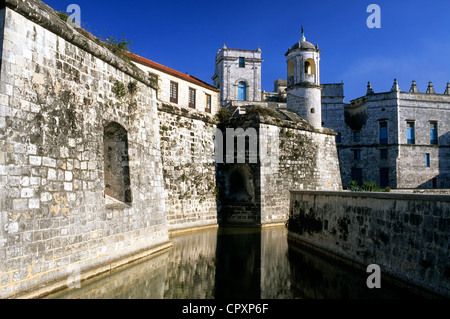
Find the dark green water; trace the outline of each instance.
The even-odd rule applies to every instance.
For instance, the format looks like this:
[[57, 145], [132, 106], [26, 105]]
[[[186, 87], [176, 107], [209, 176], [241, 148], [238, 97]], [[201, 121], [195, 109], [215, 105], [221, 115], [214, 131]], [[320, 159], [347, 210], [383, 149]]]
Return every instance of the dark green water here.
[[368, 274], [362, 273], [334, 264], [328, 260], [287, 244], [287, 230], [282, 227], [264, 229], [230, 228], [226, 227], [190, 233], [172, 238], [174, 247], [162, 254], [123, 270], [82, 284], [81, 288], [64, 291], [48, 298], [114, 299], [220, 299], [224, 298], [243, 299], [325, 299], [399, 299], [418, 298], [413, 294], [388, 285], [381, 276], [381, 289], [369, 289], [366, 285]]

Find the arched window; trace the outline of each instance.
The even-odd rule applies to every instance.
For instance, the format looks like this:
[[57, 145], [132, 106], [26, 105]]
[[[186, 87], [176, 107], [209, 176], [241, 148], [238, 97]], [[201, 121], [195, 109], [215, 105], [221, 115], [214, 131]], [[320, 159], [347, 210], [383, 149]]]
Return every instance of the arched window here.
[[242, 81], [238, 83], [238, 100], [241, 101], [246, 101], [247, 99], [247, 90], [246, 83]]
[[292, 76], [293, 74], [294, 76], [294, 62], [291, 60], [289, 60], [288, 63], [288, 77]]
[[288, 72], [287, 81], [288, 85], [290, 85], [294, 84], [294, 62], [291, 60], [289, 60], [287, 64], [288, 68]]
[[305, 63], [305, 73], [307, 74], [311, 74], [311, 66], [309, 62], [307, 60]]
[[311, 75], [315, 74], [315, 65], [314, 60], [310, 59], [307, 59], [304, 64], [304, 70], [305, 74], [307, 74]]
[[132, 200], [131, 196], [129, 163], [128, 148], [127, 132], [125, 128], [116, 122], [112, 122], [104, 127], [104, 171], [105, 191], [105, 195], [109, 196], [119, 201], [129, 204], [131, 204]]

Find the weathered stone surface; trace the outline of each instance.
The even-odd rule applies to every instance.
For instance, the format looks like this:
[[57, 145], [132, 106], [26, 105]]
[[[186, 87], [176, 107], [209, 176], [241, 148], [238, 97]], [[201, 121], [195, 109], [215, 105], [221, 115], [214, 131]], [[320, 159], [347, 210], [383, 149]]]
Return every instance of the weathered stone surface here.
[[[381, 185], [381, 169], [388, 169], [388, 185], [392, 188], [419, 188], [423, 189], [440, 188], [450, 188], [450, 173], [449, 150], [450, 140], [449, 135], [450, 125], [450, 98], [447, 94], [433, 93], [405, 92], [398, 90], [379, 93], [370, 92], [365, 96], [351, 101], [351, 104], [344, 104], [343, 85], [336, 84], [332, 85], [324, 85], [323, 92], [322, 109], [324, 125], [339, 133], [341, 141], [337, 143], [343, 186], [347, 187], [352, 179], [352, 170], [360, 170], [362, 174], [362, 182], [372, 182]], [[414, 122], [415, 140], [413, 144], [409, 144], [407, 140], [407, 122]], [[381, 143], [379, 122], [387, 122], [387, 140]], [[436, 123], [438, 139], [436, 144], [431, 144], [430, 127], [431, 123]], [[430, 167], [426, 165], [425, 154], [430, 154]], [[353, 132], [359, 132], [359, 140], [353, 140]], [[383, 159], [381, 155], [382, 150], [386, 155]]]
[[[60, 280], [64, 281], [70, 274], [69, 266], [75, 266], [85, 272], [168, 241], [168, 232], [165, 205], [160, 137], [156, 92], [146, 74], [112, 54], [109, 50], [87, 38], [61, 21], [52, 10], [39, 1], [6, 1], [6, 5], [0, 12], [2, 31], [1, 90], [0, 123], [4, 123], [0, 129], [0, 175], [5, 177], [1, 184], [0, 201], [1, 218], [0, 223], [0, 297], [11, 297]], [[129, 189], [122, 187], [125, 193], [118, 203], [110, 201], [105, 193], [105, 147], [114, 153], [113, 145], [105, 145], [105, 128], [110, 122], [127, 132], [123, 145], [127, 144], [129, 159], [123, 158], [124, 153], [116, 150], [121, 161], [126, 160], [128, 166], [121, 166], [129, 172]], [[113, 93], [115, 81], [126, 83], [137, 80], [139, 92], [119, 98]], [[121, 170], [111, 173], [121, 177]]]
[[161, 150], [164, 179], [163, 183], [165, 192], [167, 217], [169, 230], [176, 230], [181, 228], [198, 227], [217, 224], [217, 208], [215, 167], [214, 148], [215, 122], [210, 118], [194, 112], [181, 112], [167, 105], [161, 105], [160, 120]]
[[[215, 63], [215, 73], [213, 77], [214, 86], [220, 89], [220, 105], [225, 105], [230, 102], [243, 98], [244, 101], [256, 102], [261, 100], [261, 65], [263, 61], [260, 48], [256, 50], [228, 49], [225, 45], [222, 49], [217, 52]], [[243, 97], [238, 97], [238, 88], [240, 83], [245, 85], [245, 89], [242, 93]], [[244, 65], [240, 65], [240, 60], [244, 62]]]
[[290, 197], [289, 236], [310, 247], [350, 261], [364, 270], [370, 263], [381, 266], [382, 278], [384, 273], [404, 281], [445, 296], [450, 296], [450, 261], [449, 257], [450, 213], [450, 195], [440, 195], [340, 192], [312, 191], [292, 191]]
[[[238, 163], [237, 153], [230, 163], [225, 156], [223, 162], [218, 164], [217, 169], [218, 182], [222, 207], [221, 214], [224, 222], [250, 224], [262, 224], [280, 222], [285, 222], [288, 217], [289, 190], [294, 189], [325, 190], [342, 190], [335, 141], [335, 134], [332, 130], [322, 129], [318, 130], [294, 113], [281, 109], [271, 109], [248, 106], [245, 114], [233, 117], [220, 123], [218, 127], [225, 138], [223, 145], [227, 145], [227, 128], [237, 132], [242, 128], [242, 134], [236, 134], [242, 138], [246, 135], [251, 135], [252, 131], [256, 133], [257, 155], [257, 161], [252, 161], [251, 147], [246, 149], [245, 163]], [[237, 148], [239, 137], [234, 144]], [[225, 148], [222, 154], [227, 154]], [[250, 137], [249, 144], [253, 143]]]

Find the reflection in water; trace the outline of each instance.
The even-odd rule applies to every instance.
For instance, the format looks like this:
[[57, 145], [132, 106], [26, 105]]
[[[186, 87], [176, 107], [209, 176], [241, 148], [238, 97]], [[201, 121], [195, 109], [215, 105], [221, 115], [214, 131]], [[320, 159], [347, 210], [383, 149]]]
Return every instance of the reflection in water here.
[[382, 281], [382, 289], [368, 289], [366, 285], [367, 275], [334, 264], [313, 254], [287, 244], [287, 230], [282, 227], [264, 229], [246, 228], [226, 228], [212, 229], [173, 237], [173, 248], [146, 261], [96, 280], [84, 283], [81, 288], [62, 292], [48, 297], [53, 298], [110, 299], [116, 298], [125, 299], [219, 299], [223, 298], [246, 299], [250, 298], [257, 299], [325, 298], [329, 299], [358, 298], [416, 298], [410, 293], [391, 287]]
[[258, 229], [247, 229], [245, 230], [233, 228], [220, 228], [217, 240], [216, 267], [215, 298], [254, 298], [260, 298], [261, 264], [260, 252], [261, 250], [261, 231]]

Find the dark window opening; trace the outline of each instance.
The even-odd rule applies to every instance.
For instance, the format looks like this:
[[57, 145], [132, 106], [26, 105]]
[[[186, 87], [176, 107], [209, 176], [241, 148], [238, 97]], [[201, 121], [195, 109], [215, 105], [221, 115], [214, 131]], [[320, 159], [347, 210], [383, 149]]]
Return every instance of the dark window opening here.
[[439, 144], [438, 143], [438, 129], [437, 122], [430, 122], [430, 144], [435, 145]]
[[356, 143], [360, 142], [361, 136], [360, 131], [352, 131], [352, 141]]
[[130, 182], [130, 176], [128, 148], [127, 132], [124, 127], [117, 123], [113, 122], [107, 125], [104, 129], [104, 171], [105, 191], [105, 195], [109, 196], [119, 201], [129, 204], [131, 204], [132, 200]]
[[336, 143], [341, 143], [342, 141], [342, 134], [341, 133], [337, 133], [336, 138]]
[[363, 185], [362, 184], [362, 169], [360, 168], [352, 168], [351, 173], [351, 177], [352, 181], [356, 181], [359, 186]]
[[415, 144], [415, 123], [413, 122], [407, 122], [407, 144]]
[[379, 123], [379, 143], [383, 145], [389, 144], [388, 143], [388, 132], [387, 123], [386, 121], [382, 121], [380, 122]]
[[388, 149], [380, 149], [380, 159], [388, 159]]
[[206, 95], [205, 108], [205, 112], [210, 113], [211, 113], [212, 104], [211, 99], [211, 95], [207, 94]]
[[389, 168], [380, 168], [380, 185], [381, 187], [385, 187], [389, 186]]
[[361, 150], [353, 150], [353, 156], [354, 160], [360, 160], [361, 158]]
[[306, 61], [305, 64], [305, 73], [308, 74], [312, 74], [312, 71], [310, 62]]
[[239, 67], [241, 68], [245, 68], [245, 59], [244, 57], [240, 57], [239, 60]]
[[194, 108], [195, 110], [196, 104], [196, 91], [195, 89], [189, 88], [189, 106], [190, 108]]
[[432, 188], [436, 189], [437, 187], [437, 179], [435, 176], [432, 180]]
[[170, 81], [170, 102], [174, 103], [178, 103], [178, 83]]

